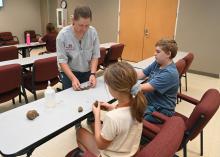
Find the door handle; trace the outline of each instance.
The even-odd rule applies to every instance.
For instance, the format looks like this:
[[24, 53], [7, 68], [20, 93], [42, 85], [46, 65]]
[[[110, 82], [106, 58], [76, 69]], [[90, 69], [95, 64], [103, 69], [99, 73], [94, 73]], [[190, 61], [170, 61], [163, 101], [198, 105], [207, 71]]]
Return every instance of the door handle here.
[[144, 34], [147, 38], [149, 36], [149, 32], [147, 28], [145, 28], [144, 30]]

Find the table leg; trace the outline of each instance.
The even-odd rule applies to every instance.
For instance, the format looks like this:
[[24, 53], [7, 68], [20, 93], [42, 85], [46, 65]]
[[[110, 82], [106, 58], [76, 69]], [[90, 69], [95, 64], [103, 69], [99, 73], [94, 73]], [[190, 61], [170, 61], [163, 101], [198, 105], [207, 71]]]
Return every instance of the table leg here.
[[25, 58], [26, 57], [30, 57], [30, 52], [28, 48], [21, 48], [22, 57]]
[[30, 149], [27, 153], [27, 157], [30, 157], [35, 149]]
[[25, 51], [26, 51], [25, 54], [26, 52], [26, 57], [30, 57], [30, 51], [28, 47]]

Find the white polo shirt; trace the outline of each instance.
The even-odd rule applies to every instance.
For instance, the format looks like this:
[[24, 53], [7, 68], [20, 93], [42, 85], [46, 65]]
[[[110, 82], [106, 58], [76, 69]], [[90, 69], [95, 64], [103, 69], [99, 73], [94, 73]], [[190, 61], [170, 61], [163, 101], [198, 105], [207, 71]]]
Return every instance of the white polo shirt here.
[[83, 72], [87, 72], [91, 70], [90, 67], [91, 59], [100, 57], [100, 50], [99, 45], [100, 45], [98, 36], [95, 28], [91, 26], [88, 29], [81, 40], [77, 39], [71, 25], [64, 27], [59, 33], [56, 40], [57, 57], [58, 63], [67, 63], [72, 71]]

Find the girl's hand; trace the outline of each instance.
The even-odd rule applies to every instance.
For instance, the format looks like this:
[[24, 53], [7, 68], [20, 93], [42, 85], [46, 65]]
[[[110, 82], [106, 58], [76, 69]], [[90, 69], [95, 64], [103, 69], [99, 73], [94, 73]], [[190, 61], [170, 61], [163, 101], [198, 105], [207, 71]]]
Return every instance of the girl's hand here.
[[109, 111], [115, 109], [115, 105], [104, 102], [100, 102], [101, 108], [101, 109]]
[[94, 104], [92, 107], [93, 113], [96, 119], [97, 116], [97, 119], [100, 115], [100, 102], [98, 102], [97, 108]]

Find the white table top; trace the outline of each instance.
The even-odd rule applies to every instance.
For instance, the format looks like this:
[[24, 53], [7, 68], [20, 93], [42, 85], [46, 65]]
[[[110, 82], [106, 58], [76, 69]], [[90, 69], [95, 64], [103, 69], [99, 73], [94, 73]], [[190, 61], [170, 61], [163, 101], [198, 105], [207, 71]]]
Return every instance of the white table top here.
[[20, 48], [33, 47], [39, 46], [43, 45], [42, 46], [47, 44], [45, 42], [41, 43], [37, 42], [31, 42], [30, 45], [28, 45], [25, 43], [15, 45], [18, 47], [16, 48]]
[[[49, 53], [51, 54], [46, 54], [35, 56], [28, 57], [24, 58], [14, 59], [15, 60], [4, 61], [0, 62], [0, 66], [4, 65], [13, 64], [21, 64], [23, 67], [23, 65], [27, 65], [31, 64], [36, 60], [50, 57], [57, 56], [57, 54], [55, 53]], [[114, 42], [110, 42], [108, 43], [100, 44], [100, 47], [105, 47], [103, 48], [109, 49], [112, 45], [119, 44]], [[36, 45], [44, 44], [46, 43], [33, 42], [31, 43], [32, 47], [33, 45], [37, 46]], [[24, 44], [20, 44], [16, 45], [13, 45], [18, 47], [22, 48], [20, 47], [26, 47], [24, 46], [28, 47], [28, 45]], [[2, 47], [6, 47], [8, 46], [4, 46]]]
[[23, 66], [23, 65], [27, 65], [32, 64], [35, 60], [47, 58], [57, 56], [57, 54], [55, 53], [49, 53], [51, 54], [46, 54], [34, 56], [23, 58], [16, 59], [12, 60], [4, 61], [0, 62], [0, 66], [12, 64], [19, 64]]
[[25, 43], [17, 44], [13, 45], [1, 46], [0, 48], [7, 47], [15, 46], [16, 47], [19, 49], [19, 48], [23, 48], [34, 47], [39, 46], [43, 45], [42, 46], [47, 44], [45, 42], [41, 43], [37, 42], [31, 42], [30, 45], [28, 45]]
[[[33, 47], [42, 45], [42, 46], [46, 44], [46, 43], [32, 42], [31, 41], [30, 45], [27, 45], [26, 43], [11, 45], [5, 46], [1, 46], [0, 48], [6, 47], [15, 46], [18, 48], [22, 48]], [[119, 44], [115, 42], [109, 42], [107, 43], [100, 44], [100, 47], [105, 47], [103, 48], [109, 49], [112, 45]]]
[[[143, 69], [147, 67], [152, 63], [155, 61], [155, 57], [154, 56], [149, 58], [148, 58], [137, 63], [133, 64], [133, 67], [140, 68], [138, 69]], [[184, 58], [188, 53], [189, 52], [185, 52], [179, 51], [178, 52], [174, 59], [173, 60], [175, 64], [179, 59], [180, 59]]]
[[[67, 125], [84, 116], [92, 111], [92, 105], [95, 101], [95, 100], [108, 102], [113, 99], [108, 91], [107, 87], [104, 83], [103, 77], [99, 77], [97, 80], [97, 86], [88, 90], [80, 91], [74, 91], [72, 88], [56, 93], [56, 106], [53, 108], [48, 108], [45, 103], [45, 98], [41, 99], [16, 108], [0, 114], [0, 151], [6, 155], [15, 154], [24, 149], [34, 145], [37, 142], [57, 131]], [[27, 119], [26, 116], [27, 111], [34, 109], [38, 111], [39, 115], [36, 119], [32, 121]], [[79, 113], [78, 109], [79, 105], [83, 107], [83, 112]]]

